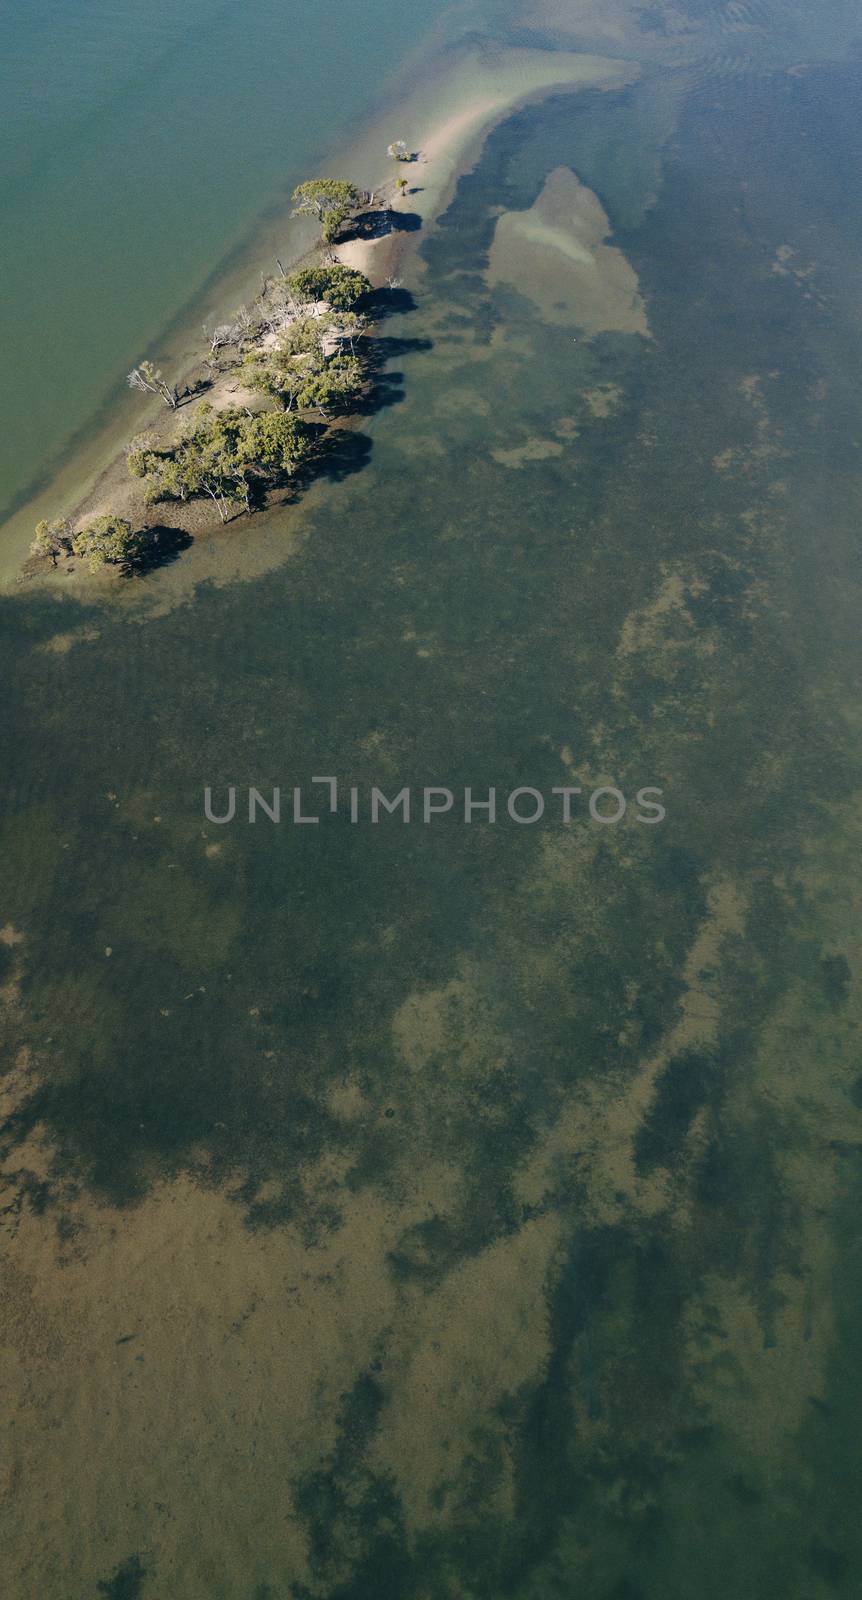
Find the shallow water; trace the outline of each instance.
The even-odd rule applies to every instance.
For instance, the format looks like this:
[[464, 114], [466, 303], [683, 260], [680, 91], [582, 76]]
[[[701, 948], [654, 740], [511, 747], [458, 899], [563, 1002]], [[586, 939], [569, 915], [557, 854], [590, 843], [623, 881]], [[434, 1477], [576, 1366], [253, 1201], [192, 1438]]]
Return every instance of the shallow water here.
[[[386, 320], [391, 402], [362, 421], [357, 471], [165, 568], [119, 604], [65, 600], [38, 586], [2, 602], [5, 745], [12, 753], [0, 873], [9, 1049], [4, 1337], [16, 1395], [6, 1534], [11, 1594], [336, 1599], [595, 1596], [599, 1600], [820, 1599], [858, 1592], [858, 1194], [857, 773], [859, 65], [830, 59], [797, 72], [801, 12], [687, 4], [619, 41], [629, 59], [643, 38], [643, 79], [620, 93], [558, 94], [499, 125], [408, 272], [416, 308]], [[202, 787], [292, 785], [324, 772], [361, 786], [537, 787], [659, 784], [669, 813], [659, 828], [461, 823], [353, 825], [344, 809], [313, 827], [206, 823]], [[573, 320], [571, 251], [532, 234], [542, 270], [532, 271], [509, 215], [532, 213], [561, 167], [594, 191], [643, 303], [650, 336]], [[535, 42], [571, 44], [572, 7], [534, 7]], [[730, 36], [736, 71], [717, 70]]]

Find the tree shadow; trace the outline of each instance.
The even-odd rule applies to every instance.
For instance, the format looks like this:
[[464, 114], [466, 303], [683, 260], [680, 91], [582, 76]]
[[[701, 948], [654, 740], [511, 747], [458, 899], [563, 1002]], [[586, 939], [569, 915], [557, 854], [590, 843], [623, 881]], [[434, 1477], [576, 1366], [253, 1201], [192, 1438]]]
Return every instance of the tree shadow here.
[[374, 323], [379, 323], [393, 315], [405, 315], [416, 309], [416, 301], [411, 291], [398, 285], [381, 287], [373, 290], [364, 297], [363, 308]]
[[421, 230], [422, 220], [418, 213], [397, 211], [391, 208], [364, 212], [352, 219], [348, 230], [342, 236], [339, 242], [346, 243], [356, 240], [374, 240], [397, 233], [409, 233]]
[[370, 458], [372, 447], [372, 439], [357, 429], [321, 424], [309, 424], [313, 430], [311, 453], [290, 479], [278, 485], [273, 493], [264, 492], [256, 504], [290, 504], [296, 502], [319, 477], [338, 483], [362, 470]]
[[97, 1592], [108, 1600], [137, 1600], [141, 1594], [143, 1582], [147, 1575], [147, 1570], [142, 1564], [139, 1556], [135, 1554], [117, 1568], [110, 1579], [97, 1583]]
[[388, 370], [388, 364], [406, 354], [426, 352], [433, 347], [433, 341], [426, 338], [413, 339], [384, 337], [374, 340], [368, 363], [368, 385], [365, 391], [354, 403], [353, 410], [356, 415], [371, 416], [387, 408], [401, 403], [404, 398], [404, 372]]
[[387, 337], [374, 340], [375, 352], [372, 363], [372, 369], [389, 361], [405, 355], [426, 353], [434, 348], [434, 341], [427, 337], [411, 338]]
[[136, 550], [128, 565], [128, 571], [135, 576], [143, 576], [176, 560], [193, 542], [191, 536], [184, 529], [160, 524], [143, 528], [139, 536]]
[[193, 376], [182, 387], [177, 390], [177, 410], [189, 404], [198, 399], [213, 387], [214, 379], [211, 373], [202, 372]]
[[372, 452], [373, 442], [369, 436], [360, 431], [346, 428], [336, 428], [329, 431], [325, 444], [321, 450], [315, 475], [336, 482], [340, 482], [360, 471], [367, 465]]
[[405, 396], [404, 385], [404, 374], [400, 372], [381, 372], [373, 377], [365, 393], [356, 400], [353, 408], [356, 415], [369, 417], [403, 402]]

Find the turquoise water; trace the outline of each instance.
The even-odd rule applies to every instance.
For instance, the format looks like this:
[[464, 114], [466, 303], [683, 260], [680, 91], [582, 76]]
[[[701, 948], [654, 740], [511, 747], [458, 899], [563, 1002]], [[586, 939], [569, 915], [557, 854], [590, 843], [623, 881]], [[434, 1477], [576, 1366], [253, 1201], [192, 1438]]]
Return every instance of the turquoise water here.
[[[329, 479], [296, 503], [214, 535], [113, 598], [74, 599], [38, 582], [0, 602], [5, 776], [0, 887], [5, 1045], [2, 1218], [9, 1266], [0, 1322], [13, 1419], [4, 1542], [11, 1595], [61, 1600], [501, 1600], [820, 1600], [859, 1593], [859, 1149], [858, 760], [860, 67], [803, 22], [801, 8], [657, 5], [618, 45], [644, 72], [626, 91], [555, 94], [498, 125], [404, 271], [414, 303], [377, 329], [388, 380]], [[324, 772], [361, 787], [448, 786], [662, 785], [669, 814], [659, 828], [459, 823], [354, 825], [345, 809], [314, 827], [206, 823], [201, 789], [302, 784]], [[638, 284], [650, 331], [583, 334], [568, 259], [491, 260], [500, 217], [530, 213], [561, 168], [594, 190]], [[569, 43], [554, 4], [510, 37]]]

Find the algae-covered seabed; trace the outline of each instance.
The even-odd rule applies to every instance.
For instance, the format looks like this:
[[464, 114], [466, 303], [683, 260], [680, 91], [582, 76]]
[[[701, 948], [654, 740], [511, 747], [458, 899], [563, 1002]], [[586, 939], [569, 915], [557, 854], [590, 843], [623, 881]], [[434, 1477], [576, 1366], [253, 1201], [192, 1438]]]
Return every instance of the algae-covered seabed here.
[[[369, 421], [363, 469], [214, 546], [213, 579], [192, 589], [186, 557], [118, 605], [32, 588], [2, 602], [6, 780], [0, 884], [7, 1041], [2, 1339], [5, 1423], [4, 1593], [18, 1597], [271, 1600], [809, 1599], [860, 1592], [858, 1161], [862, 1070], [857, 1039], [858, 674], [860, 87], [846, 7], [825, 44], [797, 7], [689, 4], [617, 9], [581, 45], [641, 58], [640, 81], [618, 91], [556, 95], [497, 126], [409, 271], [417, 309], [387, 322], [394, 403]], [[661, 828], [362, 825], [214, 827], [202, 820], [202, 784], [298, 782], [319, 771], [389, 785], [660, 783], [669, 811]], [[304, 530], [264, 577], [218, 581], [219, 554], [273, 540], [294, 521]], [[517, 43], [554, 46], [576, 8], [547, 4]]]

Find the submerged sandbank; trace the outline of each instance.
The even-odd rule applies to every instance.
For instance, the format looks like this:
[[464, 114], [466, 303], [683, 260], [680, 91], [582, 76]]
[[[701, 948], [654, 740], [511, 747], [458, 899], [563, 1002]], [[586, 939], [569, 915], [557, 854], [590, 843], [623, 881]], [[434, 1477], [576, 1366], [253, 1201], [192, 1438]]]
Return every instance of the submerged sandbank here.
[[[534, 205], [528, 211], [504, 213], [497, 221], [487, 275], [489, 284], [505, 283], [516, 288], [538, 307], [544, 320], [568, 325], [575, 321], [586, 338], [606, 331], [650, 335], [647, 314], [636, 273], [621, 250], [609, 242], [612, 236], [610, 221], [597, 196], [566, 166], [552, 171]], [[561, 283], [560, 265], [566, 267], [566, 279]]]

